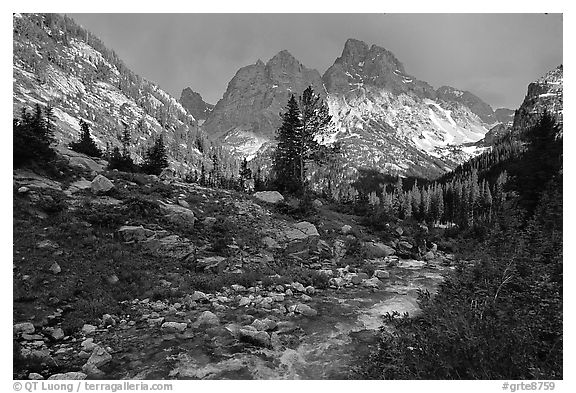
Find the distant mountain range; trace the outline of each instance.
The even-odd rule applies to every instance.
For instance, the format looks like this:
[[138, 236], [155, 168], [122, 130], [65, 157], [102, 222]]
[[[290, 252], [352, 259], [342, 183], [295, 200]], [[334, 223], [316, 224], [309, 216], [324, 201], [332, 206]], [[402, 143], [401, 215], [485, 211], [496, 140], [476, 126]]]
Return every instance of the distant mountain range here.
[[[305, 66], [286, 50], [281, 51], [265, 63], [261, 60], [241, 68], [231, 80], [222, 98], [214, 105], [207, 103], [190, 87], [183, 89], [180, 99], [176, 100], [155, 84], [138, 76], [96, 37], [67, 17], [56, 14], [13, 14], [13, 112], [17, 117], [24, 106], [30, 108], [36, 103], [54, 105], [57, 127], [57, 140], [64, 145], [78, 138], [80, 118], [87, 122], [98, 145], [104, 149], [117, 146], [124, 127], [129, 127], [132, 134], [131, 152], [138, 161], [155, 136], [162, 134], [165, 139], [172, 168], [182, 174], [211, 165], [211, 157], [214, 151], [224, 154], [229, 151], [236, 156], [266, 160], [275, 144], [275, 134], [290, 94], [300, 95], [308, 85], [327, 102], [333, 122], [330, 134], [325, 136], [323, 143], [342, 142], [344, 149], [344, 171], [352, 176], [360, 168], [372, 168], [384, 173], [433, 178], [453, 168], [467, 159], [490, 147], [491, 142], [503, 134], [526, 126], [545, 108], [562, 120], [562, 65], [530, 85], [524, 103], [516, 112], [501, 107], [495, 111], [473, 93], [446, 86], [435, 89], [429, 84], [406, 73], [403, 64], [387, 49], [352, 39], [347, 40], [341, 54], [323, 75]], [[231, 161], [224, 166], [232, 173], [237, 170], [237, 164]]]
[[281, 51], [266, 63], [259, 60], [254, 64], [241, 68], [230, 82], [224, 96], [218, 102], [202, 127], [212, 137], [229, 146], [241, 156], [253, 157], [274, 146], [275, 133], [280, 124], [279, 113], [283, 111], [291, 94], [299, 95], [309, 85], [328, 102], [333, 121], [332, 133], [324, 142], [341, 141], [345, 147], [346, 161], [351, 172], [361, 167], [371, 167], [387, 173], [428, 177], [436, 177], [484, 149], [469, 144], [482, 139], [487, 132], [499, 123], [510, 121], [512, 111], [502, 108], [495, 111], [486, 103], [472, 93], [444, 85], [436, 90], [429, 84], [407, 74], [403, 65], [390, 51], [375, 45], [369, 46], [360, 40], [348, 39], [341, 54], [323, 76], [315, 70], [306, 67], [286, 50]]

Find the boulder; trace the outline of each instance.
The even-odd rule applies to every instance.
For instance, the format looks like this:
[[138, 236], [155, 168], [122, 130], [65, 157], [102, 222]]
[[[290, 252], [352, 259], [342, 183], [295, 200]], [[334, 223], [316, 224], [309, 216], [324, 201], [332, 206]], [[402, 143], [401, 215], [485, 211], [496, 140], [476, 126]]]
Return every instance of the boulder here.
[[396, 233], [401, 236], [402, 234], [403, 236], [404, 231], [402, 227], [397, 227], [395, 230]]
[[242, 341], [245, 341], [259, 346], [266, 347], [270, 347], [270, 338], [269, 334], [264, 331], [258, 331], [251, 326], [247, 326], [242, 328], [238, 331], [239, 337]]
[[24, 333], [25, 334], [32, 334], [35, 332], [35, 328], [33, 324], [30, 322], [25, 322], [21, 323], [18, 323], [13, 325], [13, 333], [16, 335]]
[[294, 227], [298, 230], [302, 232], [306, 237], [316, 236], [320, 236], [318, 232], [316, 227], [312, 224], [306, 221], [304, 221], [294, 224]]
[[291, 285], [293, 289], [299, 292], [304, 292], [306, 291], [304, 286], [300, 283], [299, 282], [295, 282], [291, 284]]
[[251, 326], [255, 327], [257, 331], [263, 331], [272, 330], [276, 328], [277, 324], [276, 322], [268, 318], [266, 318], [262, 320], [258, 319], [255, 319], [251, 325]]
[[89, 338], [81, 342], [81, 346], [83, 350], [84, 351], [88, 352], [92, 352], [97, 345], [94, 343], [94, 339], [93, 338]]
[[362, 283], [362, 285], [363, 285], [370, 288], [381, 288], [385, 285], [376, 277], [372, 277], [374, 278], [364, 280]]
[[198, 318], [195, 325], [199, 327], [204, 325], [211, 326], [216, 326], [220, 324], [219, 318], [213, 313], [209, 311], [204, 311]]
[[316, 310], [309, 306], [301, 303], [300, 303], [296, 305], [294, 312], [310, 317], [316, 316], [318, 314]]
[[112, 356], [103, 348], [97, 345], [96, 345], [93, 350], [91, 355], [87, 362], [83, 367], [83, 371], [88, 370], [93, 370], [105, 365], [112, 360]]
[[255, 192], [254, 197], [261, 201], [273, 204], [276, 204], [284, 201], [284, 197], [277, 191], [261, 191], [256, 193]]
[[173, 204], [167, 204], [160, 201], [160, 207], [166, 218], [173, 223], [179, 225], [186, 227], [193, 227], [196, 220], [194, 213], [191, 210], [181, 206]]
[[103, 193], [110, 191], [114, 186], [114, 185], [109, 179], [102, 175], [98, 175], [92, 180], [90, 188], [94, 194]]
[[391, 247], [382, 243], [378, 242], [365, 242], [364, 245], [364, 249], [366, 253], [367, 258], [381, 258], [389, 256], [394, 254], [395, 250]]
[[186, 330], [187, 326], [187, 323], [181, 322], [183, 323], [175, 322], [164, 322], [161, 326], [161, 330], [164, 331], [168, 333], [182, 333]]
[[323, 205], [323, 203], [318, 199], [314, 199], [312, 203], [312, 206], [317, 209], [321, 208]]
[[40, 374], [32, 372], [32, 373], [29, 374], [28, 377], [29, 380], [44, 380], [44, 377]]
[[57, 262], [53, 262], [49, 269], [53, 274], [59, 274], [61, 272], [61, 268]]
[[251, 300], [249, 298], [245, 297], [241, 297], [239, 303], [239, 307], [241, 307], [249, 305], [251, 302]]
[[118, 234], [121, 239], [125, 242], [133, 242], [131, 241], [138, 242], [143, 241], [150, 237], [154, 236], [154, 231], [146, 228], [140, 225], [141, 226], [123, 226], [118, 230]]
[[55, 374], [49, 377], [48, 380], [83, 380], [87, 378], [86, 374], [82, 372], [68, 372], [66, 373], [61, 373]]
[[319, 238], [319, 234], [315, 226], [308, 222], [304, 221], [293, 225], [293, 228], [288, 229], [283, 232], [283, 237], [287, 243], [286, 252], [290, 254], [294, 253], [298, 253], [309, 250], [311, 248], [315, 249]]
[[48, 328], [47, 331], [48, 335], [54, 340], [57, 341], [62, 340], [65, 336], [63, 329], [58, 327], [59, 328]]

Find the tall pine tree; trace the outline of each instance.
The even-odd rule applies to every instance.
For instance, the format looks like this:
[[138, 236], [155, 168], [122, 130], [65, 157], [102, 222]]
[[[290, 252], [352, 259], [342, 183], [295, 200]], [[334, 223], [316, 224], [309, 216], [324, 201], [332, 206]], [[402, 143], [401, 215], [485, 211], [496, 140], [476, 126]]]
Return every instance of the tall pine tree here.
[[150, 147], [146, 153], [144, 161], [142, 165], [142, 170], [149, 174], [159, 175], [163, 169], [168, 167], [168, 162], [166, 150], [164, 144], [163, 137], [161, 134], [155, 141], [154, 145]]

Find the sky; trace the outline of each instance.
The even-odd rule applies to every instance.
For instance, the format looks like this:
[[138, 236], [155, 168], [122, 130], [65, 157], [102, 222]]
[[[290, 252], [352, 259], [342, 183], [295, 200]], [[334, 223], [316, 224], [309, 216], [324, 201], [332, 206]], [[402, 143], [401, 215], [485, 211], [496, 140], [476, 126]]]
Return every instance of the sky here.
[[524, 98], [528, 84], [563, 62], [562, 14], [381, 14], [366, 14], [67, 14], [80, 24], [99, 37], [107, 47], [113, 49], [134, 72], [155, 83], [178, 99], [182, 90], [188, 86], [201, 94], [205, 101], [214, 104], [223, 96], [228, 83], [240, 67], [255, 63], [259, 59], [265, 62], [285, 48], [308, 68], [316, 68], [322, 75], [340, 54], [347, 39], [354, 38], [383, 47], [393, 52], [412, 76], [429, 83], [436, 88], [447, 85], [474, 93], [493, 107], [518, 108]]

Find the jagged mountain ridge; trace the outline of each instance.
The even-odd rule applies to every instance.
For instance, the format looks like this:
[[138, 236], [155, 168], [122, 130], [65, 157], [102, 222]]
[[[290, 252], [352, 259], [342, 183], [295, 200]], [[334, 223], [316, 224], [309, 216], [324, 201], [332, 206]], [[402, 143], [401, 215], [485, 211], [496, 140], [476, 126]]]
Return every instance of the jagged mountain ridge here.
[[92, 137], [102, 150], [121, 145], [120, 139], [125, 124], [130, 128], [132, 142], [129, 150], [136, 161], [141, 161], [146, 150], [153, 142], [154, 136], [163, 135], [171, 168], [183, 175], [194, 170], [198, 170], [203, 162], [209, 162], [209, 158], [197, 149], [197, 140], [203, 135], [194, 117], [187, 112], [181, 104], [158, 86], [140, 77], [126, 67], [113, 51], [108, 50], [99, 39], [67, 17], [56, 14], [13, 14], [13, 114], [18, 117], [22, 108], [30, 108], [36, 103], [53, 106], [56, 123], [56, 140], [62, 146], [78, 139], [80, 132], [79, 120], [83, 118], [90, 126]]
[[182, 106], [201, 124], [205, 121], [215, 106], [204, 101], [202, 97], [199, 93], [194, 91], [190, 87], [186, 87], [182, 92], [179, 101]]
[[390, 51], [375, 45], [369, 46], [360, 40], [348, 39], [341, 55], [320, 79], [317, 71], [308, 69], [286, 51], [280, 52], [265, 65], [261, 62], [240, 69], [203, 127], [210, 136], [232, 146], [239, 153], [250, 158], [263, 149], [273, 146], [275, 133], [280, 124], [279, 112], [283, 112], [290, 94], [300, 94], [309, 85], [327, 101], [333, 120], [333, 133], [325, 140], [344, 142], [348, 165], [355, 168], [367, 166], [389, 173], [433, 177], [451, 169], [477, 152], [478, 148], [461, 145], [480, 140], [498, 121], [492, 108], [472, 93], [445, 86], [436, 90], [429, 84], [407, 74], [403, 65]]
[[283, 111], [291, 94], [299, 94], [310, 85], [318, 92], [323, 93], [321, 77], [318, 71], [309, 69], [304, 66], [287, 51], [283, 50], [273, 57], [265, 65], [260, 59], [254, 64], [242, 67], [230, 81], [222, 99], [218, 101], [203, 127], [211, 137], [223, 141], [241, 155], [250, 156], [254, 154], [268, 142], [274, 139], [276, 130], [279, 126], [280, 120], [279, 113]]

